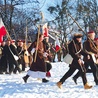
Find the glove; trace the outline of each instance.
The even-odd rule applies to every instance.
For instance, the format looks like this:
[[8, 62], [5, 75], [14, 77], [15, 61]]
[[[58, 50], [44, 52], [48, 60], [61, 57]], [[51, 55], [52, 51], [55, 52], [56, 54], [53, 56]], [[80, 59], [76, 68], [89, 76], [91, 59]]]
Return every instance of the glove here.
[[48, 53], [44, 52], [43, 55], [45, 57], [49, 56], [48, 55]]
[[35, 51], [35, 49], [34, 47], [31, 51], [32, 56]]

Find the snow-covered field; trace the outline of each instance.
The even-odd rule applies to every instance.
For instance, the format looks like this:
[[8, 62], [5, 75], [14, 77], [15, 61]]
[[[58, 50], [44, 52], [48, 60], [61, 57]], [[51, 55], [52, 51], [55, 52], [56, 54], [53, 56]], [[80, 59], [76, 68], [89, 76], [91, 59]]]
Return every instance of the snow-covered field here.
[[[89, 82], [89, 83], [93, 85], [93, 88], [88, 90], [85, 90], [83, 87], [82, 79], [80, 78], [78, 79], [78, 83], [77, 85], [73, 82], [72, 77], [75, 73], [69, 78], [65, 81], [63, 85], [63, 89], [62, 90], [60, 89], [56, 86], [56, 82], [60, 81], [59, 80], [65, 73], [68, 69], [69, 68], [68, 65], [63, 62], [55, 62], [57, 63], [52, 63], [52, 68], [51, 73], [52, 77], [48, 78], [49, 80], [49, 82], [47, 83], [42, 83], [41, 81], [30, 77], [28, 80], [29, 81], [25, 84], [22, 79], [23, 76], [26, 75], [26, 72], [20, 74], [16, 74], [8, 75], [9, 74], [4, 75], [0, 75], [0, 98], [98, 98], [98, 86], [95, 85], [94, 80], [92, 74], [93, 73], [87, 73], [87, 78]], [[77, 73], [77, 70], [76, 71]]]

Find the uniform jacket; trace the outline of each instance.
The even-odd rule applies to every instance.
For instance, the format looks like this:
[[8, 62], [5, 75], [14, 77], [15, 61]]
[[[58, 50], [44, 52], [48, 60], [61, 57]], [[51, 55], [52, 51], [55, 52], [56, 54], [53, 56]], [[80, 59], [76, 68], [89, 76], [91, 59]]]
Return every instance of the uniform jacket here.
[[[69, 53], [73, 58], [72, 64], [70, 64], [70, 67], [76, 67], [76, 69], [79, 65], [80, 66], [78, 62], [79, 59], [83, 59], [80, 57], [85, 56], [87, 56], [87, 53], [84, 52], [82, 48], [82, 43], [81, 43], [74, 39], [74, 40], [70, 42], [68, 46], [69, 50]], [[73, 41], [74, 41], [74, 42], [73, 43]]]
[[92, 40], [88, 39], [84, 42], [84, 50], [87, 50], [89, 52], [93, 52], [91, 53], [97, 54], [98, 52], [98, 50], [96, 48], [98, 47], [95, 48], [96, 45], [95, 45], [93, 40], [91, 39]]
[[[81, 59], [81, 55], [86, 56], [87, 56], [87, 53], [84, 52], [82, 47], [82, 43], [80, 43], [76, 40], [74, 40], [70, 42], [68, 46], [69, 50], [69, 55], [70, 53], [74, 60], [75, 59], [76, 60]], [[74, 42], [73, 43], [73, 41], [74, 41]]]
[[[11, 44], [10, 46], [7, 46], [9, 45], [5, 45], [4, 48], [4, 55], [5, 55], [7, 59], [11, 61], [11, 60], [15, 60], [11, 52], [12, 50], [13, 54], [18, 56], [18, 53], [16, 48]], [[11, 51], [10, 52], [9, 48], [10, 47]]]

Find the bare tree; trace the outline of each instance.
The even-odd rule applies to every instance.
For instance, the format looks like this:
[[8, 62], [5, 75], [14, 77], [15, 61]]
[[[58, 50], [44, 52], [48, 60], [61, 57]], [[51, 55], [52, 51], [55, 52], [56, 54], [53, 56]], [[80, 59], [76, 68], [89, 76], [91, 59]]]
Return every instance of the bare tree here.
[[[34, 24], [35, 25], [38, 20], [39, 22], [40, 17], [39, 12], [39, 2], [36, 0], [0, 0], [3, 2], [0, 6], [0, 12], [1, 18], [2, 18], [5, 25], [7, 29], [11, 36], [13, 32], [13, 28], [15, 32], [14, 34], [17, 35], [21, 34], [22, 36], [25, 31], [26, 26], [28, 25], [28, 27], [33, 26], [34, 28]], [[28, 20], [28, 24], [26, 24], [26, 19]]]

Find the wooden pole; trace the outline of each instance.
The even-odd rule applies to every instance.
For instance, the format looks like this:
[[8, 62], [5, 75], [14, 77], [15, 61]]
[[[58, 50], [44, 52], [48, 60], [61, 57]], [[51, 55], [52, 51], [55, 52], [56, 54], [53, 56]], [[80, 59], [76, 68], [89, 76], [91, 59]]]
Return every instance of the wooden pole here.
[[68, 14], [71, 18], [77, 25], [84, 34], [86, 35], [86, 33], [80, 26], [76, 20], [68, 13]]
[[[41, 24], [39, 24], [38, 27], [38, 32], [37, 41], [36, 48], [38, 48], [39, 39], [40, 29]], [[42, 12], [40, 13], [42, 20], [42, 24], [44, 20], [44, 18], [43, 13]], [[35, 50], [35, 53], [34, 62], [36, 62], [37, 52], [37, 50]]]
[[16, 41], [17, 39], [17, 37], [15, 32], [13, 28], [12, 30], [13, 31], [15, 38]]
[[[39, 40], [40, 28], [40, 24], [38, 28], [38, 32], [37, 41], [36, 48], [38, 48]], [[36, 62], [37, 52], [37, 50], [35, 50], [35, 53], [34, 62]]]
[[6, 34], [7, 38], [7, 39], [11, 40], [11, 38], [6, 28], [5, 26], [5, 28], [7, 35]]

